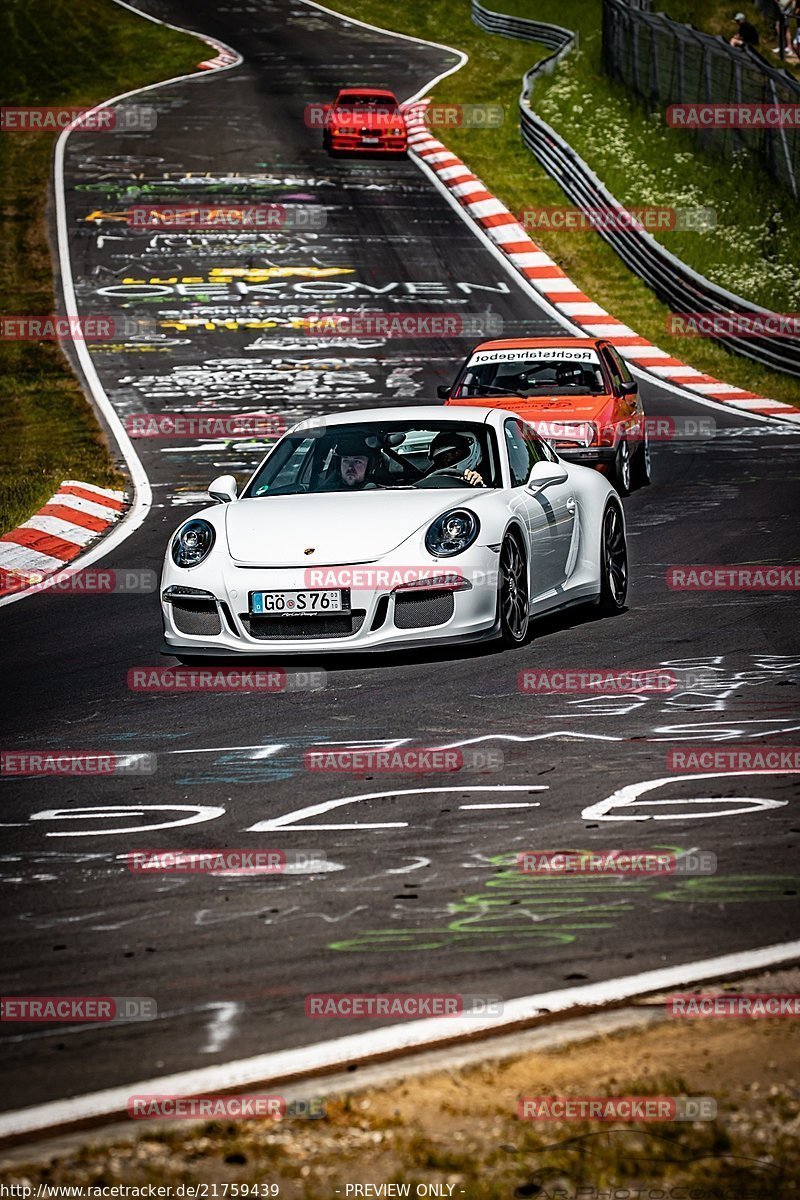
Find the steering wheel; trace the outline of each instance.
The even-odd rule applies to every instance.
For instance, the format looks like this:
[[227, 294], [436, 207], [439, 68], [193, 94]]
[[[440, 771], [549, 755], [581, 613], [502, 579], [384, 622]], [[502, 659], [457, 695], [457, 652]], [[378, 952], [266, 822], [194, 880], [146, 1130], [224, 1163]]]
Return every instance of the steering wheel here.
[[433, 474], [428, 475], [423, 478], [417, 483], [416, 487], [433, 487], [446, 486], [448, 480], [456, 480], [465, 486], [469, 486], [468, 482], [464, 478], [463, 472], [459, 473], [460, 472], [444, 469]]

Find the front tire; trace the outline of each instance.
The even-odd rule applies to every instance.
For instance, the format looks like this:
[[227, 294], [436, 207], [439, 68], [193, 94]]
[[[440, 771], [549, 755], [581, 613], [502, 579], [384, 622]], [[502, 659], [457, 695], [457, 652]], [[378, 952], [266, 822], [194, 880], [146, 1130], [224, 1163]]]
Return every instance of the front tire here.
[[528, 638], [530, 624], [529, 609], [529, 593], [527, 575], [527, 563], [518, 538], [512, 534], [504, 539], [500, 554], [498, 589], [499, 638], [504, 647], [510, 648], [522, 646]]
[[611, 477], [611, 481], [620, 496], [629, 496], [632, 485], [632, 462], [629, 443], [624, 437], [620, 442], [615, 457]]
[[607, 506], [604, 513], [601, 534], [600, 567], [601, 571], [601, 589], [599, 607], [602, 615], [616, 615], [624, 610], [627, 593], [628, 579], [628, 569], [627, 548], [622, 514], [618, 504], [612, 501]]
[[645, 431], [641, 442], [632, 459], [631, 474], [633, 486], [637, 488], [649, 485], [651, 481], [651, 457], [648, 433]]

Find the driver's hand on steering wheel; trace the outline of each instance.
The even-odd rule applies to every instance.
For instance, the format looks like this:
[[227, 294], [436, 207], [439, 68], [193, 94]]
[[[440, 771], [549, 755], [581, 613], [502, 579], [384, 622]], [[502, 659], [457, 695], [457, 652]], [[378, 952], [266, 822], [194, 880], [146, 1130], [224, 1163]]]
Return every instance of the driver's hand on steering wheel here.
[[462, 478], [472, 486], [477, 487], [485, 486], [482, 476], [476, 471], [472, 469], [466, 469]]

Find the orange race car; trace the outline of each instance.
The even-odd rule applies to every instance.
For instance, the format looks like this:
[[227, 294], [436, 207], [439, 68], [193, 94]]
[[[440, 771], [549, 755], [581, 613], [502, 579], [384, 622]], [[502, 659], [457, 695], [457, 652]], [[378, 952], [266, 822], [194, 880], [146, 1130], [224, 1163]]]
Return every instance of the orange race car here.
[[436, 391], [448, 404], [498, 407], [515, 411], [551, 443], [562, 458], [597, 468], [608, 476], [622, 496], [650, 481], [650, 454], [645, 417], [637, 385], [616, 349], [603, 339], [565, 337], [485, 341], [472, 348], [452, 387], [440, 386]]
[[331, 155], [340, 152], [381, 152], [402, 155], [407, 153], [407, 131], [404, 117], [395, 94], [390, 90], [371, 88], [342, 88], [331, 105], [325, 105], [325, 127], [323, 135], [323, 145]]

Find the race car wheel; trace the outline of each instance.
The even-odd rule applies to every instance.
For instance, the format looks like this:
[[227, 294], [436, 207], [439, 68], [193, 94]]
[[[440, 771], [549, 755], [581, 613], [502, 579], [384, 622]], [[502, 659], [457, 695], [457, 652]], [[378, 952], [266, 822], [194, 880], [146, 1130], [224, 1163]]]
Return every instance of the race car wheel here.
[[509, 534], [504, 541], [500, 552], [498, 591], [498, 606], [500, 639], [506, 647], [522, 646], [527, 638], [529, 629], [529, 595], [526, 560], [517, 537]]
[[601, 590], [599, 604], [601, 612], [608, 615], [614, 615], [624, 610], [626, 600], [628, 580], [628, 566], [626, 540], [622, 515], [619, 506], [613, 501], [607, 505], [604, 515], [601, 536]]
[[624, 437], [619, 444], [614, 461], [612, 475], [612, 482], [618, 493], [622, 496], [626, 496], [631, 492], [632, 472], [630, 446]]
[[633, 456], [631, 467], [631, 477], [634, 488], [650, 485], [651, 477], [651, 457], [648, 434], [645, 430], [642, 441]]

